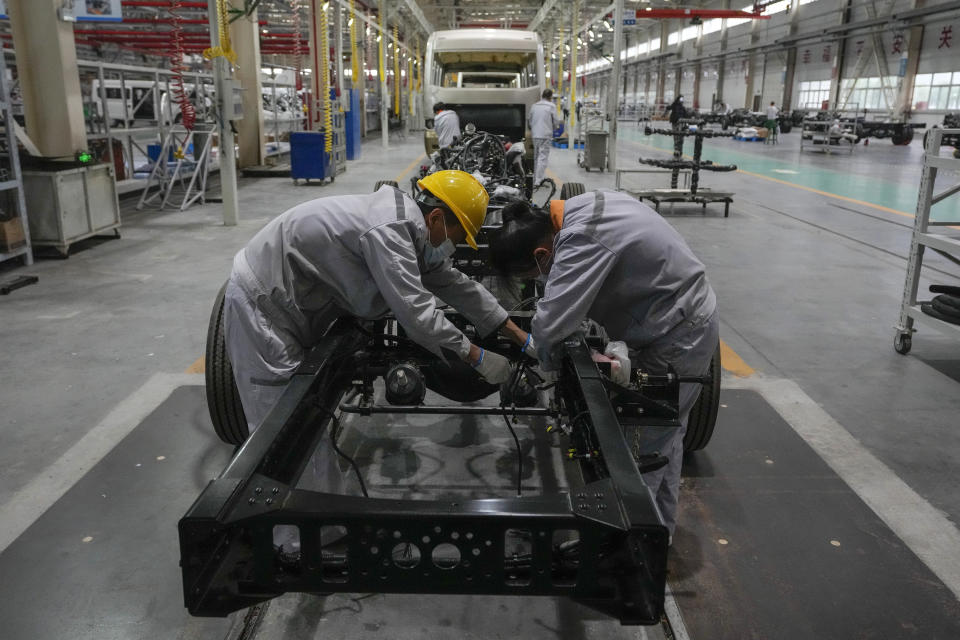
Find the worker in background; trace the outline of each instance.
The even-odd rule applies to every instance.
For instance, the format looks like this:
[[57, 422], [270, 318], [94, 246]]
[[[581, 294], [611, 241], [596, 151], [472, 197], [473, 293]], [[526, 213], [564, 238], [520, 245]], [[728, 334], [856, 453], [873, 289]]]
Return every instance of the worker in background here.
[[563, 95], [561, 99], [561, 109], [563, 114], [564, 122], [568, 122], [570, 113], [568, 95]]
[[[652, 209], [624, 193], [598, 191], [551, 203], [549, 213], [520, 201], [503, 208], [503, 227], [490, 241], [490, 263], [504, 275], [545, 278], [545, 293], [537, 304], [532, 323], [532, 337], [525, 351], [537, 357], [546, 372], [558, 368], [556, 348], [588, 318], [604, 326], [611, 340], [625, 342], [630, 356], [622, 367], [636, 367], [658, 375], [672, 367], [681, 375], [702, 375], [707, 372], [720, 339], [716, 297], [708, 281], [704, 267], [674, 228]], [[644, 427], [629, 435], [635, 456], [659, 454], [670, 460], [665, 467], [643, 474], [672, 537], [674, 529], [686, 424], [702, 387], [696, 383], [680, 385], [680, 429]]]
[[528, 116], [528, 125], [533, 139], [534, 163], [534, 188], [542, 182], [547, 166], [548, 159], [554, 133], [559, 124], [556, 113], [556, 108], [552, 101], [553, 93], [551, 89], [545, 89], [542, 93], [541, 99], [531, 106]]
[[667, 107], [666, 112], [669, 112], [669, 120], [673, 129], [678, 129], [680, 119], [685, 117], [686, 113], [686, 110], [683, 104], [683, 95], [678, 95], [674, 101]]
[[779, 109], [775, 106], [775, 102], [771, 101], [769, 105], [766, 109], [766, 118], [765, 127], [772, 132], [777, 126], [777, 121], [779, 113]]
[[[488, 383], [497, 384], [507, 381], [511, 371], [507, 358], [476, 346], [446, 318], [436, 298], [459, 310], [483, 336], [499, 330], [522, 346], [528, 336], [509, 320], [507, 312], [485, 288], [453, 268], [450, 258], [457, 244], [465, 242], [477, 250], [476, 235], [485, 217], [489, 198], [483, 186], [470, 174], [460, 171], [439, 171], [417, 182], [422, 191], [415, 201], [396, 188], [385, 186], [372, 194], [325, 197], [300, 204], [271, 221], [236, 255], [225, 295], [224, 315], [226, 348], [250, 431], [257, 428], [281, 395], [288, 380], [333, 321], [343, 316], [373, 321], [391, 312], [410, 338], [444, 360], [468, 362]], [[322, 450], [330, 464], [320, 460], [316, 469], [327, 476], [317, 479], [326, 491], [338, 492], [343, 479], [330, 451]]]
[[442, 101], [434, 104], [433, 108], [434, 114], [434, 127], [438, 136], [439, 148], [442, 149], [449, 147], [460, 138], [461, 134], [460, 124], [458, 115], [455, 110], [449, 109]]

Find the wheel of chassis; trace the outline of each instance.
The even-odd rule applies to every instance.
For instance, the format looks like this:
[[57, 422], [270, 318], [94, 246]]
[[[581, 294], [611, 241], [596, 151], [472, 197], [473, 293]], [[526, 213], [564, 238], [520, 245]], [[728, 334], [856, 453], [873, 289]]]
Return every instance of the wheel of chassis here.
[[375, 183], [374, 192], [379, 190], [382, 186], [387, 185], [391, 186], [395, 188], [399, 188], [397, 181], [391, 180], [380, 180]]
[[561, 185], [560, 198], [562, 200], [566, 200], [585, 193], [585, 187], [582, 183], [568, 182]]
[[205, 356], [205, 374], [207, 406], [216, 434], [223, 442], [233, 445], [240, 445], [249, 437], [249, 430], [234, 377], [232, 367], [226, 351], [223, 313], [226, 285], [225, 283], [217, 295], [211, 315], [208, 329]]
[[912, 338], [910, 334], [899, 333], [895, 335], [894, 347], [896, 352], [905, 355], [910, 352], [912, 345]]
[[780, 129], [780, 133], [787, 134], [792, 130], [792, 124], [788, 122], [784, 122], [779, 125]]
[[698, 451], [706, 447], [712, 437], [717, 419], [720, 401], [721, 379], [721, 354], [719, 344], [710, 363], [709, 374], [712, 379], [710, 383], [703, 385], [699, 398], [691, 410], [684, 439], [684, 452]]

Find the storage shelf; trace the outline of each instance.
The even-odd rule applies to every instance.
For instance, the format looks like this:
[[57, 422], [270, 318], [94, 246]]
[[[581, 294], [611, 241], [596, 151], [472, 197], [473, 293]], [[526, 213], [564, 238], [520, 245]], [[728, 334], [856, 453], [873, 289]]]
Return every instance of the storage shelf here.
[[938, 249], [943, 251], [960, 253], [960, 237], [955, 237], [939, 234], [922, 233], [918, 235], [918, 241], [922, 244], [931, 248]]
[[906, 310], [911, 318], [929, 327], [937, 329], [946, 334], [960, 337], [960, 325], [949, 323], [938, 319], [923, 313], [919, 305], [913, 305]]

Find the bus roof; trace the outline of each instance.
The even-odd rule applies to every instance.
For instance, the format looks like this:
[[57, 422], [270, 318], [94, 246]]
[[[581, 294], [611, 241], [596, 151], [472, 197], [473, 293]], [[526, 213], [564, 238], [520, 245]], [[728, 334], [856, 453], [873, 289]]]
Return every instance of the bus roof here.
[[530, 51], [536, 51], [540, 43], [539, 36], [535, 32], [510, 29], [477, 28], [473, 29], [465, 29], [437, 31], [430, 35], [430, 40], [434, 51], [470, 51], [493, 50], [505, 51], [509, 50]]

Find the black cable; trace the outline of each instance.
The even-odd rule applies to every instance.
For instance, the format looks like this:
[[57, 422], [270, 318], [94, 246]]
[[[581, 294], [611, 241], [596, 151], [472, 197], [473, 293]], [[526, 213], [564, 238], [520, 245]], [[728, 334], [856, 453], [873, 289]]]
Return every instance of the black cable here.
[[518, 438], [506, 414], [502, 414], [508, 429], [514, 439], [517, 452], [518, 460], [517, 489], [517, 496], [522, 498], [522, 484], [523, 462], [522, 452]]
[[320, 404], [315, 404], [316, 407], [327, 414], [332, 419], [333, 423], [332, 427], [329, 431], [331, 443], [336, 453], [342, 458], [347, 461], [353, 470], [358, 480], [363, 496], [369, 498], [368, 492], [358, 467], [354, 460], [340, 449], [337, 444], [336, 440], [340, 427], [340, 421], [334, 413]]

